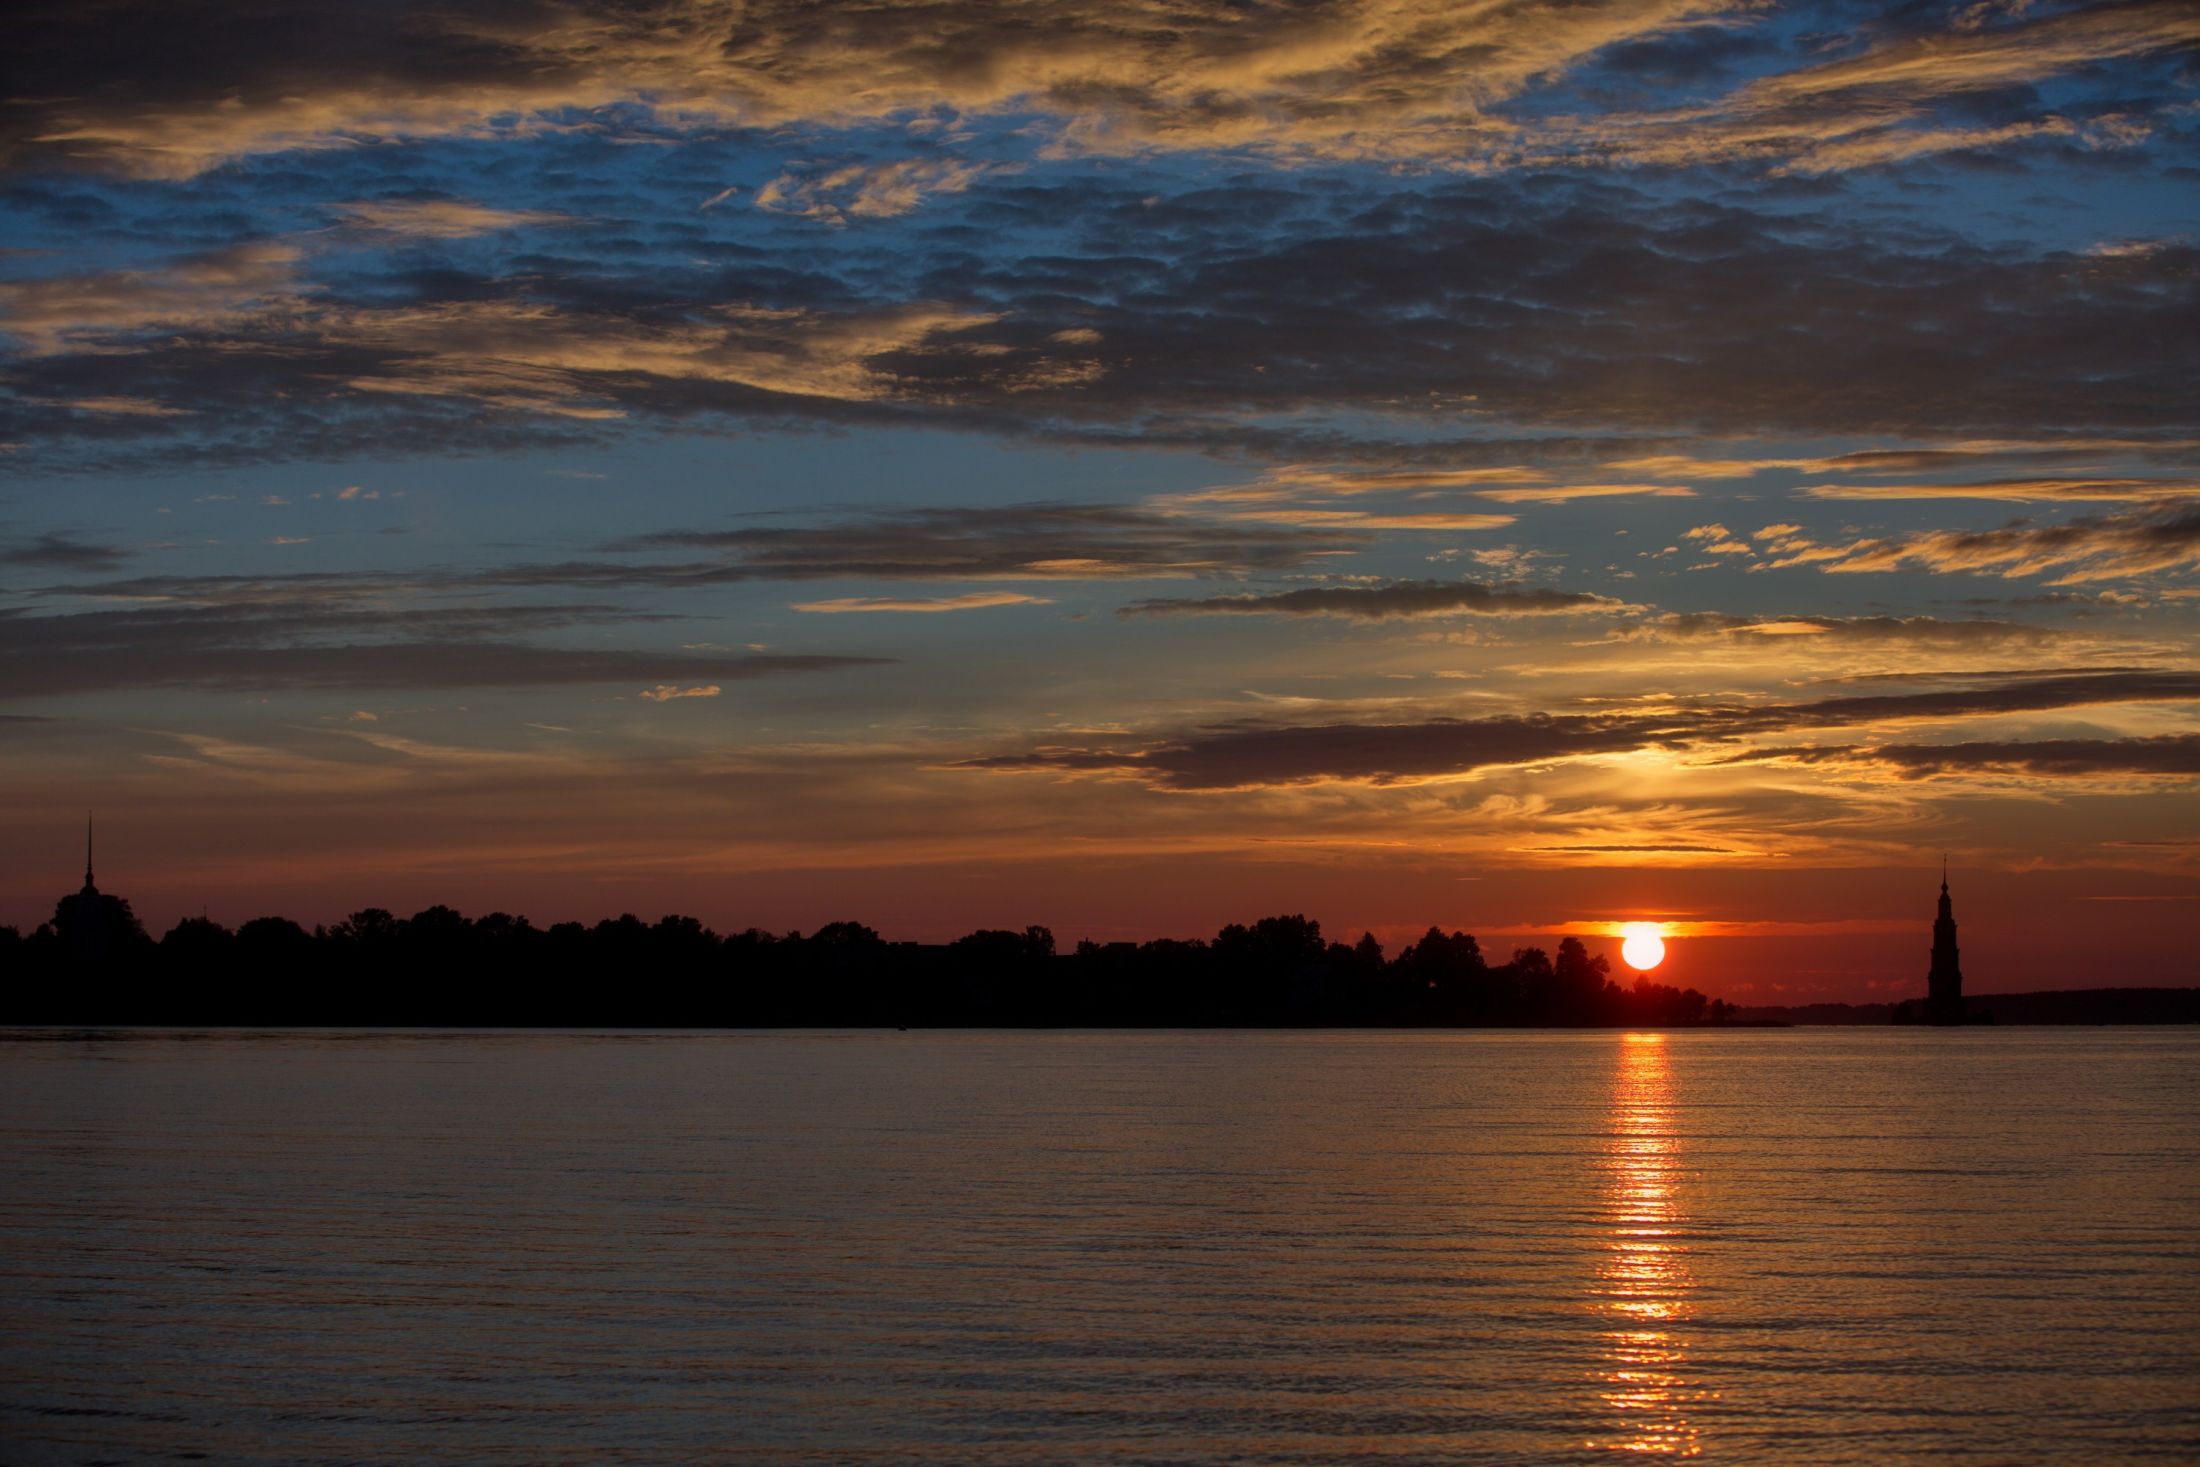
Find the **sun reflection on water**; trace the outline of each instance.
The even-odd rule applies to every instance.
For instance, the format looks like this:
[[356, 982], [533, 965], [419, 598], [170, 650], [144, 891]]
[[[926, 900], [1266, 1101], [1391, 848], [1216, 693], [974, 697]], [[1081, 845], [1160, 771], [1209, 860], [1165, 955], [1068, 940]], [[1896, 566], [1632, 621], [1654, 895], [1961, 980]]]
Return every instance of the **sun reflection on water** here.
[[1599, 1392], [1620, 1430], [1611, 1438], [1587, 1443], [1591, 1448], [1692, 1457], [1701, 1451], [1698, 1429], [1690, 1422], [1690, 1407], [1706, 1398], [1686, 1380], [1684, 1342], [1677, 1328], [1689, 1318], [1692, 1283], [1678, 1236], [1679, 1214], [1676, 1202], [1679, 1159], [1664, 1035], [1628, 1034], [1622, 1040], [1612, 1099], [1612, 1137], [1603, 1163], [1608, 1172], [1604, 1214], [1609, 1236], [1597, 1271], [1596, 1302], [1608, 1321]]

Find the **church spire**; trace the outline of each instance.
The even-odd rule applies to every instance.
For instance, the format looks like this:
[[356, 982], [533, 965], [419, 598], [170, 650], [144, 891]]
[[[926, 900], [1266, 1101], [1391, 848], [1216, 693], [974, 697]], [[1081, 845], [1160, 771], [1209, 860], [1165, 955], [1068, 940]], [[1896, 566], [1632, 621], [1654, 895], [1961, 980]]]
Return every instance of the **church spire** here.
[[87, 811], [86, 862], [84, 886], [87, 891], [94, 889], [93, 865], [93, 812]]
[[1965, 1015], [1956, 924], [1948, 884], [1948, 861], [1944, 853], [1943, 874], [1934, 929], [1925, 1016], [1931, 1023], [1962, 1023]]

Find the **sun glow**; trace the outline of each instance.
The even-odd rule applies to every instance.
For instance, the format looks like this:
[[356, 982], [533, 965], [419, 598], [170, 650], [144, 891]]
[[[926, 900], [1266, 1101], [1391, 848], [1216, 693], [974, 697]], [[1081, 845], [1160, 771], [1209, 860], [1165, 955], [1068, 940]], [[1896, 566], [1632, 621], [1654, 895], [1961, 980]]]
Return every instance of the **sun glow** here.
[[1666, 955], [1661, 924], [1646, 922], [1626, 923], [1622, 928], [1622, 958], [1632, 968], [1641, 973], [1658, 967]]

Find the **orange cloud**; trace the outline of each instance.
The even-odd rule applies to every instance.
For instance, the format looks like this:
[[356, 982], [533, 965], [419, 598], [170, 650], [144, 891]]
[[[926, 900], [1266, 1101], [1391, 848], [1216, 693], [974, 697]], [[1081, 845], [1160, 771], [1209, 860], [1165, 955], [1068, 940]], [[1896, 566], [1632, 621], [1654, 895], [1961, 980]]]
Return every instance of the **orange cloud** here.
[[1052, 605], [1052, 599], [1011, 592], [975, 592], [952, 596], [931, 598], [849, 597], [791, 604], [791, 609], [802, 612], [832, 614], [857, 613], [938, 613], [1016, 605]]

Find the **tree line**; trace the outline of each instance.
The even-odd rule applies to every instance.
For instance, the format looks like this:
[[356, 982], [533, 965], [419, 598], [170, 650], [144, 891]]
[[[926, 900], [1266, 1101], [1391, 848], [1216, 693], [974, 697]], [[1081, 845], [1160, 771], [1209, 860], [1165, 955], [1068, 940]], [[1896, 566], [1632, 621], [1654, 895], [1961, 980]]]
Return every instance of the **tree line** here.
[[202, 917], [184, 919], [155, 941], [117, 896], [64, 897], [54, 920], [27, 934], [0, 926], [5, 1022], [553, 1026], [1338, 1026], [1681, 1025], [1732, 1021], [1731, 1005], [1642, 977], [1625, 987], [1577, 939], [1514, 949], [1505, 961], [1490, 963], [1473, 935], [1434, 927], [1391, 957], [1371, 934], [1349, 944], [1325, 940], [1319, 922], [1297, 914], [1225, 926], [1212, 939], [1080, 944], [1061, 954], [1049, 929], [980, 930], [945, 944], [894, 942], [858, 922], [833, 922], [807, 934], [749, 929], [722, 937], [692, 917], [669, 915], [649, 924], [633, 916], [541, 928], [502, 911], [471, 919], [441, 904], [404, 919], [377, 907], [311, 930], [282, 917], [259, 917], [233, 929]]

